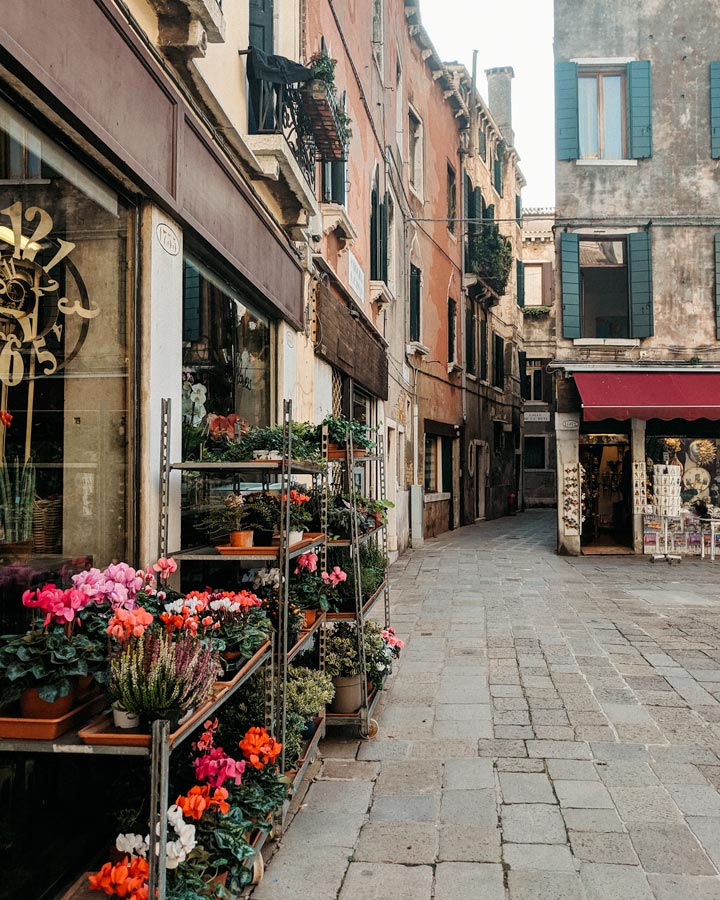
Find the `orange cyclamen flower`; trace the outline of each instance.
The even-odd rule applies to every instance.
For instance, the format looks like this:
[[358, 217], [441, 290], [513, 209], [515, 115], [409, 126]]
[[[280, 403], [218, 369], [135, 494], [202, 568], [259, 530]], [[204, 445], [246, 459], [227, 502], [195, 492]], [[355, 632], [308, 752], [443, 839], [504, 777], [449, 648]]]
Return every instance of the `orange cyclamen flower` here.
[[12, 415], [5, 411], [0, 412], [0, 423], [6, 427], [10, 427], [13, 417]]
[[249, 729], [239, 746], [251, 766], [257, 769], [261, 769], [266, 765], [275, 761], [283, 746], [272, 738], [264, 728], [254, 727]]
[[227, 802], [228, 792], [225, 788], [216, 788], [211, 792], [210, 785], [196, 785], [190, 789], [187, 795], [182, 795], [177, 798], [176, 803], [182, 811], [184, 816], [198, 820], [202, 818], [205, 811], [216, 809], [225, 815], [231, 809]]
[[115, 896], [129, 900], [148, 900], [148, 882], [149, 869], [147, 860], [138, 856], [129, 857], [125, 856], [120, 862], [113, 864], [108, 862], [103, 865], [99, 872], [89, 876], [89, 885], [92, 890], [102, 891], [108, 896]]

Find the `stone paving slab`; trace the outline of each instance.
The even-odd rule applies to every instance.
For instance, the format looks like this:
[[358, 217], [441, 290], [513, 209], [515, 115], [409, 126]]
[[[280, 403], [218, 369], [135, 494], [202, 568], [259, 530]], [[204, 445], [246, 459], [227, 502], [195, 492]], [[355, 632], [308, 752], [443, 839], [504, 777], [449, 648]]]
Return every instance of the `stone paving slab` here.
[[686, 560], [682, 568], [651, 567], [643, 556], [560, 558], [554, 554], [555, 513], [533, 512], [457, 530], [404, 555], [390, 571], [392, 619], [407, 646], [377, 708], [380, 731], [374, 740], [358, 741], [348, 728], [331, 733], [321, 746], [321, 759], [300, 809], [276, 849], [253, 900], [549, 900], [720, 900], [720, 609], [715, 568], [699, 560]]

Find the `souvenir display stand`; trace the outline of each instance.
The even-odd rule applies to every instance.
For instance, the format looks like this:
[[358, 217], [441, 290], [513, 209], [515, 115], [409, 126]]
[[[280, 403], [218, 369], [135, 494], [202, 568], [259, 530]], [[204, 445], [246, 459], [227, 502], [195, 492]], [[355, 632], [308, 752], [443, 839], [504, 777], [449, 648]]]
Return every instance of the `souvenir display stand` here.
[[[351, 509], [351, 535], [349, 541], [327, 541], [327, 547], [340, 547], [346, 549], [352, 562], [354, 581], [354, 610], [350, 613], [331, 613], [326, 616], [328, 628], [332, 628], [334, 622], [350, 619], [356, 623], [357, 644], [361, 670], [365, 671], [364, 627], [366, 619], [379, 601], [383, 599], [385, 628], [389, 626], [389, 602], [387, 526], [383, 523], [371, 531], [361, 535], [358, 512], [358, 487], [356, 477], [359, 467], [364, 467], [365, 477], [368, 481], [374, 476], [378, 500], [386, 500], [385, 458], [382, 435], [378, 436], [376, 454], [370, 455], [358, 451], [351, 434], [347, 434], [344, 448], [330, 458], [326, 434], [323, 435], [323, 451], [329, 466], [336, 466], [339, 470], [337, 479], [328, 478], [329, 483], [347, 488]], [[379, 698], [381, 686], [376, 684], [369, 692], [367, 678], [362, 678], [361, 683], [361, 705], [355, 714], [326, 713], [327, 725], [357, 725], [362, 738], [373, 737], [377, 732], [377, 722], [371, 717]], [[382, 582], [369, 598], [365, 598], [362, 591], [360, 550], [362, 545], [369, 540], [379, 541], [384, 562], [384, 576]]]

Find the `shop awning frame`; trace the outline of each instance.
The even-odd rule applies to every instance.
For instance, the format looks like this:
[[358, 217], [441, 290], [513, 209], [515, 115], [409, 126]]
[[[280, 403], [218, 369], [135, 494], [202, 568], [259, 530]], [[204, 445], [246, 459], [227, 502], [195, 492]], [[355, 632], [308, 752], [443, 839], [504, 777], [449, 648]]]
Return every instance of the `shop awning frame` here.
[[572, 371], [573, 376], [581, 397], [583, 418], [587, 422], [608, 419], [624, 420], [633, 418], [642, 420], [657, 419], [668, 421], [675, 419], [690, 421], [701, 419], [720, 421], [720, 370], [711, 372], [643, 371]]

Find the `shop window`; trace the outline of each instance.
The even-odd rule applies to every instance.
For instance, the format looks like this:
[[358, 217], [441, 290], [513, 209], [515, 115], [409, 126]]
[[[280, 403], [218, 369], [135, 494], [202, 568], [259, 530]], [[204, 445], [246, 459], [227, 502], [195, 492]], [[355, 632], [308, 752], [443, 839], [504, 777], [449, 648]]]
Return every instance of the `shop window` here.
[[546, 451], [546, 439], [542, 436], [527, 436], [524, 441], [524, 461], [525, 469], [534, 470], [543, 470], [547, 468]]
[[[0, 426], [0, 557], [7, 566], [0, 570], [0, 625], [6, 632], [18, 624], [6, 618], [32, 580], [66, 583], [73, 567], [100, 566], [128, 557], [132, 490], [128, 490], [129, 459], [134, 442], [128, 408], [132, 359], [128, 335], [133, 287], [127, 277], [133, 270], [133, 215], [117, 194], [7, 106], [0, 102], [0, 135], [5, 179], [0, 188], [0, 410], [13, 420]], [[32, 180], [42, 167], [42, 180]]]
[[243, 290], [226, 282], [193, 257], [186, 257], [184, 274], [183, 369], [183, 458], [195, 458], [215, 440], [239, 434], [249, 425], [268, 425], [270, 420], [270, 327], [268, 321], [253, 309]]

